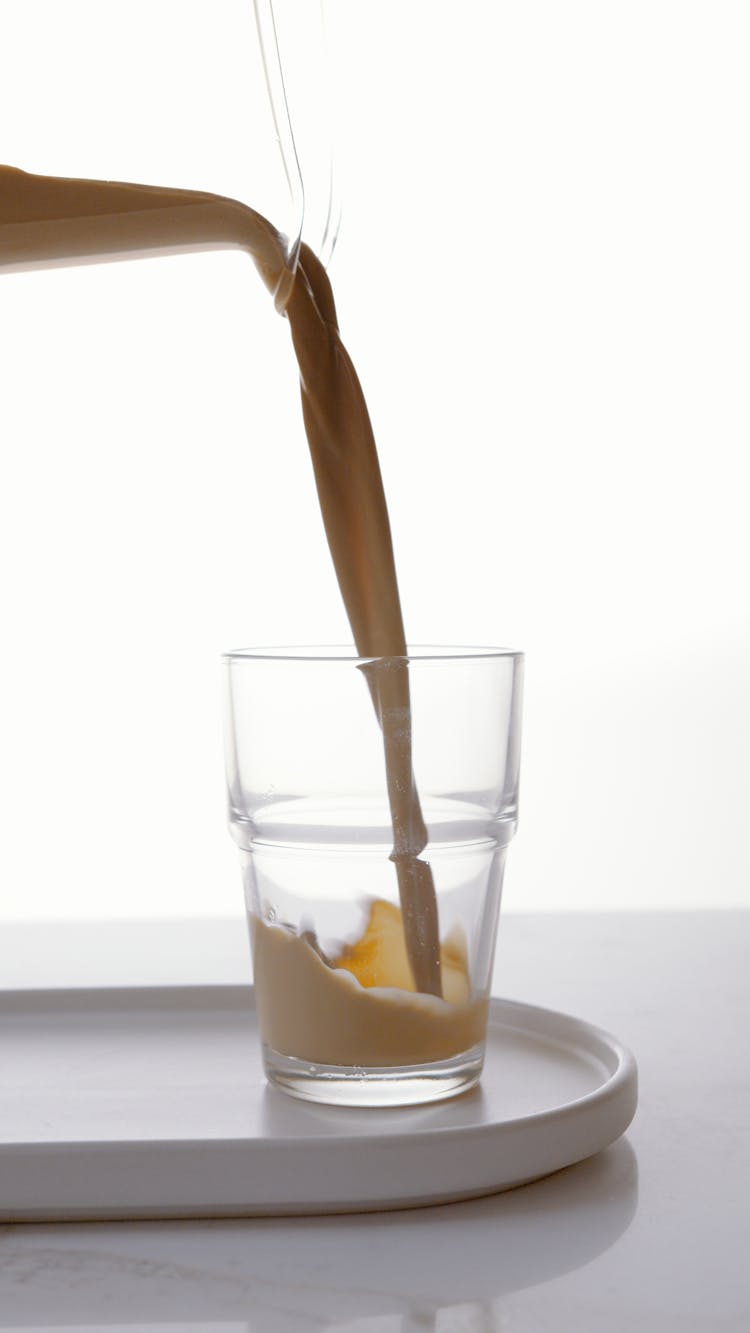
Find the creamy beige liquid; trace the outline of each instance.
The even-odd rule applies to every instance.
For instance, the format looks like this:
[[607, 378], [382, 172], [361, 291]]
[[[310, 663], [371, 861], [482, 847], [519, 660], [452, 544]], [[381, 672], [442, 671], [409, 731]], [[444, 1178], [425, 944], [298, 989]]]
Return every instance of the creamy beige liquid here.
[[[236, 247], [249, 253], [281, 312], [287, 316], [299, 366], [303, 415], [326, 533], [358, 653], [362, 657], [401, 659], [373, 666], [365, 671], [382, 732], [405, 946], [416, 990], [438, 998], [442, 993], [436, 897], [430, 865], [420, 857], [428, 840], [412, 770], [411, 720], [406, 646], [388, 517], [374, 437], [358, 377], [339, 335], [333, 294], [325, 269], [304, 244], [295, 275], [288, 272], [284, 239], [266, 218], [236, 200], [201, 192], [113, 182], [47, 177], [0, 165], [0, 266], [15, 268], [153, 253]], [[355, 980], [334, 976], [304, 940], [256, 927], [256, 980], [260, 1008], [282, 1015], [281, 989], [304, 984], [306, 996], [320, 989], [320, 1004], [331, 1016], [333, 1038], [324, 1048], [344, 1064], [342, 1052], [355, 1056], [352, 1033], [370, 1031], [362, 1016], [382, 1004], [385, 1024], [393, 1034], [394, 998], [368, 994]], [[434, 1047], [426, 1035], [438, 1011], [418, 1001], [411, 1027], [406, 1024], [401, 1060], [406, 1063], [424, 1038], [421, 1058]], [[477, 1037], [467, 1012], [454, 1018], [467, 1040], [465, 1050]], [[441, 1050], [456, 1049], [454, 1039], [435, 1038]], [[339, 1005], [323, 1003], [323, 993], [338, 996]], [[447, 1005], [437, 1000], [444, 1032]], [[391, 1035], [389, 1059], [399, 1053]], [[366, 1063], [365, 1051], [358, 1051], [354, 1063]], [[343, 1017], [351, 1009], [353, 1028]]]
[[284, 927], [266, 924], [256, 917], [252, 922], [254, 972], [261, 1037], [274, 1051], [318, 1064], [380, 1067], [414, 1065], [441, 1060], [467, 1052], [483, 1041], [487, 1018], [487, 999], [477, 998], [454, 1002], [388, 985], [363, 986], [347, 968], [328, 965], [304, 939]]

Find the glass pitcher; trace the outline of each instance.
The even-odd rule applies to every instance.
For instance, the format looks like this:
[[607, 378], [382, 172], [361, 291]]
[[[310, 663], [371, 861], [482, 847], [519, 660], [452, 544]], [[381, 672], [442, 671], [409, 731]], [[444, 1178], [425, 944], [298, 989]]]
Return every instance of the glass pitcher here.
[[[0, 274], [3, 300], [0, 327], [5, 396], [1, 534], [6, 642], [0, 702], [3, 749], [0, 783], [5, 832], [0, 852], [1, 914], [7, 917], [124, 917], [158, 911], [163, 915], [236, 912], [235, 870], [224, 832], [218, 662], [220, 651], [256, 632], [284, 638], [284, 609], [299, 601], [303, 623], [307, 579], [331, 579], [319, 537], [284, 321], [275, 318], [266, 293], [232, 234], [231, 208], [209, 220], [195, 191], [251, 205], [273, 221], [276, 269], [267, 282], [280, 309], [304, 232], [327, 261], [337, 236], [322, 30], [317, 6], [226, 0], [210, 5], [171, 0], [135, 0], [127, 5], [25, 0], [4, 9], [6, 67], [0, 91]], [[62, 184], [57, 218], [38, 176], [132, 182], [147, 189], [110, 199], [112, 215], [90, 221]], [[271, 504], [280, 520], [258, 545], [261, 512]], [[289, 549], [309, 533], [309, 555], [300, 570]], [[175, 193], [159, 208], [149, 187], [166, 187]], [[290, 113], [301, 123], [293, 141]]]

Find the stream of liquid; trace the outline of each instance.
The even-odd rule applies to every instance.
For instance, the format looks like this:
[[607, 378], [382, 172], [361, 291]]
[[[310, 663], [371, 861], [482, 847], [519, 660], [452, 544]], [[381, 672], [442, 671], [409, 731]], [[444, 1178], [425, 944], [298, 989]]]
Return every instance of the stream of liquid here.
[[202, 249], [239, 248], [250, 254], [279, 311], [287, 317], [299, 368], [303, 415], [323, 521], [337, 577], [359, 657], [375, 660], [363, 668], [383, 735], [388, 793], [393, 830], [393, 848], [407, 953], [418, 992], [442, 996], [437, 904], [431, 868], [421, 856], [428, 838], [413, 774], [408, 663], [389, 521], [374, 437], [364, 396], [355, 369], [339, 335], [333, 292], [326, 271], [310, 249], [303, 244], [296, 272], [288, 271], [284, 238], [266, 218], [239, 201], [208, 193], [135, 184], [34, 175], [9, 166], [0, 166], [0, 267], [20, 268]]

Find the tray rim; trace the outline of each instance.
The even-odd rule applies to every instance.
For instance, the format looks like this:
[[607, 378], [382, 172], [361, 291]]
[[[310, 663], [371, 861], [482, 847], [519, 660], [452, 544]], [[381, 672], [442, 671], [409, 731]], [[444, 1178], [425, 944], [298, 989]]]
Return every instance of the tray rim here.
[[[573, 1015], [501, 996], [491, 996], [487, 1026], [512, 1031], [595, 1058], [608, 1073], [599, 1085], [581, 1096], [537, 1112], [496, 1121], [462, 1125], [435, 1125], [410, 1131], [400, 1128], [396, 1135], [386, 1129], [347, 1136], [343, 1119], [340, 1137], [363, 1146], [380, 1147], [408, 1135], [410, 1142], [425, 1144], [451, 1137], [479, 1139], [496, 1135], [500, 1126], [506, 1133], [532, 1122], [539, 1125], [580, 1111], [595, 1104], [619, 1099], [630, 1086], [634, 1103], [637, 1099], [638, 1070], [634, 1055], [626, 1045], [608, 1031]], [[187, 985], [142, 985], [105, 987], [16, 988], [0, 992], [0, 1021], [4, 1015], [42, 1014], [54, 1007], [54, 1013], [94, 1013], [99, 1006], [108, 1014], [126, 1012], [135, 1000], [135, 1009], [142, 1012], [158, 1006], [173, 1012], [235, 1012], [243, 1007], [250, 1014], [256, 1010], [253, 984], [230, 983]], [[280, 1142], [274, 1135], [243, 1138], [141, 1139], [113, 1138], [106, 1140], [45, 1139], [4, 1141], [0, 1129], [0, 1158], [31, 1150], [86, 1151], [173, 1149], [183, 1150], [189, 1147], [243, 1147]], [[295, 1134], [290, 1142], [329, 1146], [336, 1141], [320, 1135]], [[326, 1107], [327, 1111], [364, 1121], [370, 1108]], [[569, 1038], [547, 1029], [551, 1019], [551, 1027], [569, 1031]], [[570, 1039], [576, 1034], [582, 1041]]]

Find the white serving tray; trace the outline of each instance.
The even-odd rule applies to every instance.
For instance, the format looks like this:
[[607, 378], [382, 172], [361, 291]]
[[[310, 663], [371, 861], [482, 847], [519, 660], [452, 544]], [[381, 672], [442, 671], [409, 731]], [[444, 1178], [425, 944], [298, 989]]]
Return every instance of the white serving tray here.
[[2, 1221], [291, 1214], [382, 1209], [445, 1202], [503, 1190], [589, 1157], [619, 1137], [631, 1122], [637, 1102], [637, 1072], [633, 1056], [611, 1036], [577, 1019], [515, 1002], [492, 1000], [485, 1071], [480, 1087], [460, 1097], [427, 1107], [386, 1110], [339, 1109], [299, 1102], [267, 1086], [262, 1071], [252, 988], [235, 986], [184, 987], [7, 992], [0, 994], [0, 1217]]

